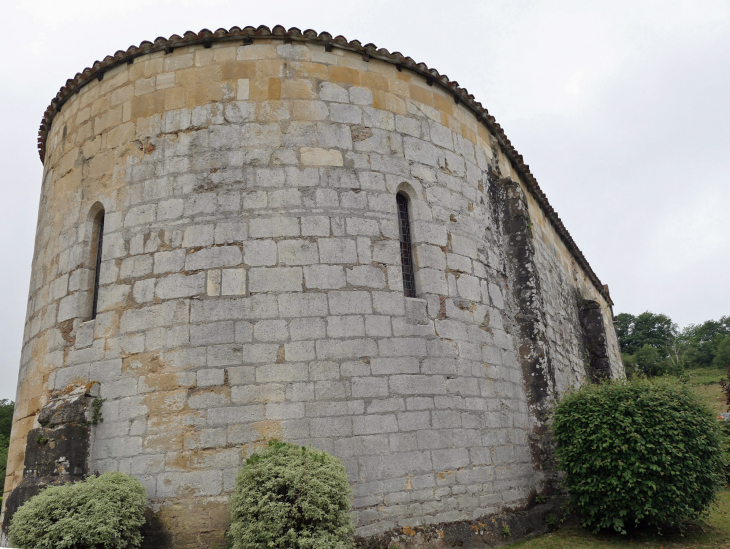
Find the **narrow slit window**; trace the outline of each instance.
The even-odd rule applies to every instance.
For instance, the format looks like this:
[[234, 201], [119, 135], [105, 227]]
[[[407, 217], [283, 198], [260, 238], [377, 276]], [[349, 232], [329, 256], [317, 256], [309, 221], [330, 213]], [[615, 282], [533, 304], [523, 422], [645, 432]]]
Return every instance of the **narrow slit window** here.
[[95, 319], [97, 315], [97, 311], [99, 288], [100, 273], [102, 257], [104, 224], [104, 210], [97, 215], [94, 225], [94, 240], [92, 244], [92, 252], [94, 256], [93, 262], [94, 266], [94, 278], [91, 320]]
[[408, 198], [403, 193], [398, 193], [396, 196], [398, 211], [400, 243], [402, 266], [404, 293], [406, 297], [416, 297], [415, 285], [414, 266], [412, 251]]

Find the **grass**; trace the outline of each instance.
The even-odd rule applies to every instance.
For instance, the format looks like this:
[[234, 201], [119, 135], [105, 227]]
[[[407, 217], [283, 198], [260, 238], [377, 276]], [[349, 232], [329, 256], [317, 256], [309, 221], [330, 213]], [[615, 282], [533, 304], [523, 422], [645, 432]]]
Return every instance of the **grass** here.
[[588, 530], [575, 527], [561, 529], [556, 532], [507, 546], [512, 549], [593, 549], [616, 548], [637, 549], [642, 546], [651, 549], [688, 549], [692, 548], [723, 549], [730, 548], [730, 490], [725, 490], [719, 494], [719, 502], [706, 521], [688, 525], [684, 535], [677, 533], [666, 534], [662, 536], [645, 533], [624, 536], [608, 532], [595, 535]]
[[689, 378], [689, 383], [693, 388], [694, 392], [706, 403], [711, 410], [717, 414], [728, 411], [721, 389], [719, 385], [719, 380], [727, 375], [726, 370], [722, 368], [699, 368], [686, 371]]
[[[610, 532], [595, 534], [588, 530], [577, 527], [568, 527], [555, 532], [507, 546], [512, 549], [597, 549], [614, 548], [637, 549], [641, 547], [652, 549], [693, 549], [697, 548], [716, 549], [730, 549], [730, 489], [725, 489], [718, 496], [718, 505], [712, 509], [706, 520], [686, 525], [684, 535], [677, 533], [666, 533], [661, 536], [645, 532], [623, 536]], [[718, 381], [727, 375], [725, 369], [703, 368], [688, 370], [689, 383], [697, 395], [716, 413], [728, 411]]]

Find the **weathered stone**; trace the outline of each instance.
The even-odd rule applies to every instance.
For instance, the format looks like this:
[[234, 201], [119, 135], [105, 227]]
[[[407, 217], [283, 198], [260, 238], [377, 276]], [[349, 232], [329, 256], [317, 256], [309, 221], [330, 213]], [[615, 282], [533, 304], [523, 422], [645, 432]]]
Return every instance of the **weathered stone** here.
[[[72, 83], [49, 113], [41, 134], [46, 178], [43, 183], [18, 390], [18, 411], [12, 431], [3, 528], [18, 505], [45, 484], [76, 479], [89, 471], [121, 470], [136, 475], [149, 491], [149, 547], [210, 548], [223, 545], [229, 518], [225, 507], [239, 467], [250, 453], [274, 438], [325, 449], [342, 458], [353, 481], [358, 536], [443, 521], [444, 547], [488, 539], [462, 529], [507, 508], [528, 509], [533, 492], [550, 490], [555, 474], [544, 421], [550, 401], [584, 379], [623, 376], [607, 290], [600, 284], [497, 126], [477, 117], [471, 99], [400, 65], [311, 37], [286, 44], [286, 36], [249, 35], [244, 28], [235, 39], [183, 45], [163, 53], [164, 41], [114, 60], [115, 66], [95, 65], [89, 77]], [[397, 192], [407, 197], [415, 289], [404, 290], [411, 273], [404, 269]], [[95, 253], [102, 209], [105, 228], [94, 319]], [[35, 442], [39, 434], [73, 458], [66, 462]], [[98, 381], [99, 393], [73, 393], [74, 386]], [[92, 425], [95, 396], [107, 400], [96, 401], [105, 421]]]

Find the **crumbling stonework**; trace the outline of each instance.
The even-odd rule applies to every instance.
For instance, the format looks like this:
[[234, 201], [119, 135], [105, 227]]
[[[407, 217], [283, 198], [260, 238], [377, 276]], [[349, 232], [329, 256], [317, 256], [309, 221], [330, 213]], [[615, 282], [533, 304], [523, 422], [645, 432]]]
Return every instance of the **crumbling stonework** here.
[[97, 419], [94, 412], [98, 409], [98, 384], [86, 384], [76, 387], [71, 387], [64, 391], [54, 394], [49, 403], [44, 406], [37, 419], [40, 426], [29, 431], [26, 437], [23, 477], [22, 481], [7, 497], [2, 527], [5, 531], [9, 525], [9, 519], [22, 504], [48, 486], [75, 482], [82, 479], [88, 474], [89, 452], [91, 444], [91, 428]]
[[[558, 393], [590, 377], [596, 348], [582, 326], [603, 327], [602, 372], [613, 377], [623, 375], [608, 296], [497, 124], [457, 85], [404, 57], [326, 35], [279, 28], [189, 33], [117, 53], [70, 81], [46, 114], [41, 136], [44, 176], [5, 498], [15, 498], [31, 443], [28, 433], [41, 427], [41, 411], [54, 395], [81, 384], [98, 383], [104, 421], [90, 427], [87, 472], [117, 470], [136, 475], [146, 486], [150, 503], [149, 537], [159, 547], [215, 547], [227, 528], [226, 504], [237, 470], [252, 451], [272, 438], [316, 446], [343, 458], [353, 485], [358, 535], [365, 537], [403, 527], [470, 520], [529, 505], [533, 493], [544, 490], [550, 475], [544, 409]], [[409, 197], [417, 298], [404, 298], [395, 194]], [[104, 210], [97, 316], [91, 320], [95, 265], [94, 222]], [[588, 325], [580, 312], [586, 299], [595, 303]]]

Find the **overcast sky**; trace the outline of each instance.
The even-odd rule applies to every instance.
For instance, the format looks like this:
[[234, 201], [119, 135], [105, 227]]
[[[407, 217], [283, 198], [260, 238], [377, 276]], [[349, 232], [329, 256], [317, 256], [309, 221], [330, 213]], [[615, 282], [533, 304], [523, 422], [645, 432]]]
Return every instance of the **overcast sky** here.
[[5, 296], [0, 325], [0, 398], [14, 398], [29, 282], [42, 169], [36, 149], [37, 130], [44, 110], [66, 80], [97, 60], [139, 42], [194, 30], [280, 24], [330, 33], [403, 53], [436, 69], [469, 90], [494, 115], [526, 162], [600, 279], [610, 287], [615, 312], [663, 312], [681, 326], [730, 314], [730, 232], [726, 223], [730, 206], [730, 0], [493, 1], [489, 0], [347, 1], [285, 1], [45, 0], [23, 2], [0, 0], [4, 20], [0, 94], [0, 188], [0, 280]]

